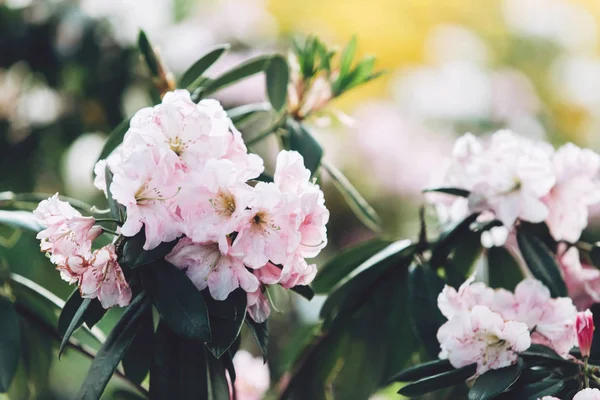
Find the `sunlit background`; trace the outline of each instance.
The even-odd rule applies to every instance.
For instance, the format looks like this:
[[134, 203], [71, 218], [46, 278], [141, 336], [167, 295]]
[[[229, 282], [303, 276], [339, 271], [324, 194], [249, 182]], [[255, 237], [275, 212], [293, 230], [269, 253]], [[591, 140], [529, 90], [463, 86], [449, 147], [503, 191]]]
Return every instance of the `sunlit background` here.
[[[0, 0], [0, 191], [61, 193], [100, 205], [105, 203], [92, 184], [92, 169], [109, 131], [139, 108], [150, 105], [149, 82], [134, 47], [139, 27], [146, 31], [175, 75], [180, 74], [204, 53], [218, 43], [232, 43], [232, 52], [210, 70], [213, 74], [259, 53], [288, 50], [290, 38], [316, 32], [326, 43], [343, 45], [356, 34], [359, 53], [376, 55], [378, 67], [388, 72], [381, 78], [358, 89], [331, 105], [337, 118], [313, 121], [315, 134], [326, 150], [326, 158], [343, 170], [383, 217], [385, 235], [392, 237], [415, 234], [422, 187], [436, 178], [456, 136], [468, 131], [480, 134], [507, 127], [529, 137], [546, 139], [558, 144], [568, 141], [600, 151], [600, 2], [596, 0], [228, 0], [218, 1], [170, 0]], [[284, 295], [272, 299], [283, 313], [274, 313], [270, 325], [272, 332], [270, 364], [273, 383], [279, 380], [318, 317], [320, 299], [311, 301]], [[40, 253], [33, 235], [0, 229], [0, 262], [2, 267], [23, 273], [65, 298], [71, 291]], [[332, 216], [329, 226], [330, 242], [319, 263], [341, 248], [370, 237], [371, 233], [355, 218], [324, 175], [322, 183]], [[255, 77], [221, 92], [218, 97], [227, 107], [264, 101], [264, 78]], [[55, 398], [70, 398], [81, 379], [65, 379], [58, 366], [53, 364], [51, 386]], [[109, 316], [101, 325], [106, 328], [115, 320]], [[268, 143], [255, 151], [269, 153]], [[246, 346], [257, 354], [251, 343]]]

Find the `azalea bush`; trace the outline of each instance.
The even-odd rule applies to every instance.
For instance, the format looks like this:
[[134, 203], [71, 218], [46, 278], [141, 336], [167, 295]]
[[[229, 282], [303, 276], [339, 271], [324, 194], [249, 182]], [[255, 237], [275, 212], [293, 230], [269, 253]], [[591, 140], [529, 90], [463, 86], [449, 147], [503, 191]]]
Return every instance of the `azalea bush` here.
[[[7, 269], [1, 269], [0, 306], [0, 391], [10, 399], [44, 398], [50, 380], [49, 365], [56, 359], [66, 363], [74, 353], [89, 360], [89, 368], [78, 380], [76, 399], [120, 398], [183, 399], [366, 399], [390, 385], [405, 397], [492, 399], [600, 399], [600, 344], [594, 336], [594, 306], [600, 299], [600, 246], [585, 240], [589, 209], [600, 202], [600, 155], [570, 143], [557, 148], [509, 130], [460, 137], [433, 181], [424, 183], [419, 231], [409, 238], [389, 237], [381, 233], [381, 218], [341, 172], [327, 158], [313, 131], [325, 123], [350, 123], [331, 103], [337, 98], [381, 75], [372, 56], [356, 59], [356, 38], [342, 48], [329, 46], [313, 35], [292, 43], [289, 53], [260, 55], [210, 78], [205, 72], [229, 50], [229, 45], [218, 46], [205, 54], [176, 79], [144, 32], [138, 36], [140, 62], [146, 70], [153, 105], [138, 110], [114, 128], [94, 166], [94, 184], [106, 201], [95, 205], [55, 194], [0, 192], [0, 222], [8, 227], [36, 232], [39, 248], [63, 280], [74, 286], [65, 302], [37, 283]], [[316, 293], [325, 297], [318, 324], [295, 334], [293, 359], [279, 381], [273, 383], [267, 367], [270, 317], [282, 292], [311, 300]], [[329, 204], [321, 187], [330, 181], [373, 238], [346, 248], [318, 267], [315, 260], [328, 243]], [[225, 109], [214, 97], [221, 90], [257, 74], [265, 75], [267, 101]], [[251, 339], [263, 357], [256, 358], [241, 347]], [[98, 329], [111, 312], [118, 316], [107, 332]], [[43, 341], [60, 343], [44, 352], [36, 350]]]

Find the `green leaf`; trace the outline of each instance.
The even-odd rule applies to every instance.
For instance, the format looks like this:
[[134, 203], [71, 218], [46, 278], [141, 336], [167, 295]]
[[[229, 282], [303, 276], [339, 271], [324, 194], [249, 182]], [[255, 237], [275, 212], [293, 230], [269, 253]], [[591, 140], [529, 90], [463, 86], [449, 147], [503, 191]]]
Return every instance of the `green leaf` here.
[[530, 384], [515, 393], [521, 398], [529, 400], [537, 400], [542, 398], [545, 396], [552, 396], [557, 394], [563, 389], [564, 385], [564, 380], [556, 378], [549, 378], [538, 382]]
[[210, 327], [212, 334], [212, 339], [206, 345], [213, 355], [218, 358], [230, 348], [239, 335], [243, 323], [246, 316], [247, 300], [246, 292], [243, 289], [239, 288], [230, 293], [225, 301], [218, 301], [213, 298], [207, 290], [203, 290], [202, 294], [207, 307], [210, 318]]
[[64, 337], [64, 336], [67, 331], [72, 320], [82, 304], [83, 300], [80, 294], [79, 289], [75, 289], [69, 297], [65, 303], [61, 311], [58, 322], [57, 328], [60, 335]]
[[405, 386], [398, 391], [399, 394], [408, 397], [415, 397], [444, 388], [464, 383], [464, 381], [474, 375], [476, 371], [476, 365], [470, 365], [461, 368], [427, 377]]
[[245, 321], [247, 326], [258, 345], [261, 351], [263, 358], [264, 362], [266, 362], [267, 358], [268, 343], [269, 335], [268, 330], [267, 321], [262, 323], [258, 323], [248, 316], [247, 316]]
[[171, 392], [167, 398], [192, 399], [210, 399], [209, 393], [210, 389], [209, 379], [208, 362], [207, 357], [213, 357], [204, 350], [203, 342], [179, 339], [179, 391], [178, 396], [174, 396]]
[[259, 56], [247, 61], [228, 71], [213, 80], [209, 81], [203, 91], [203, 95], [207, 95], [215, 92], [248, 77], [256, 74], [265, 71], [269, 64], [272, 56]]
[[297, 285], [289, 289], [296, 293], [308, 300], [311, 301], [315, 294], [313, 290], [310, 286], [306, 285]]
[[97, 161], [99, 161], [107, 158], [117, 146], [121, 144], [123, 140], [125, 134], [129, 128], [130, 122], [129, 118], [121, 122], [118, 126], [113, 129], [104, 145], [104, 146]]
[[15, 374], [19, 363], [21, 343], [19, 320], [17, 312], [13, 303], [4, 297], [0, 296], [0, 319], [2, 328], [0, 330], [0, 393], [7, 392]]
[[229, 50], [230, 46], [229, 44], [223, 44], [216, 47], [204, 55], [189, 68], [182, 76], [179, 83], [179, 87], [186, 88], [191, 91], [197, 87], [194, 85], [195, 81], [202, 77], [205, 71], [215, 63], [225, 52]]
[[208, 352], [205, 352], [205, 356], [207, 364], [209, 382], [209, 386], [207, 400], [220, 400], [229, 398], [229, 385], [226, 378], [225, 372], [225, 368], [221, 360], [218, 359]]
[[517, 231], [517, 239], [520, 250], [526, 262], [529, 269], [534, 277], [542, 282], [550, 290], [552, 297], [568, 297], [568, 292], [555, 257], [541, 240], [537, 237], [521, 231]]
[[380, 239], [382, 238], [375, 238], [370, 240], [363, 242], [342, 251], [337, 255], [325, 263], [319, 270], [311, 285], [314, 291], [319, 294], [323, 294], [327, 293], [345, 277], [373, 255], [392, 243], [391, 241]]
[[415, 336], [420, 339], [425, 348], [429, 357], [435, 359], [439, 353], [440, 349], [439, 342], [436, 335], [438, 330], [447, 320], [441, 313], [438, 307], [437, 298], [439, 294], [444, 288], [444, 282], [428, 264], [424, 264], [420, 266], [413, 265], [409, 272], [408, 286], [409, 296], [409, 307], [411, 318], [411, 324], [415, 332]]
[[356, 52], [357, 41], [356, 36], [353, 36], [350, 41], [346, 46], [341, 54], [340, 63], [340, 79], [345, 78], [349, 71]]
[[84, 321], [87, 327], [91, 329], [94, 326], [103, 318], [107, 311], [101, 304], [99, 300], [93, 299], [88, 307], [84, 316]]
[[232, 121], [236, 125], [245, 121], [249, 118], [257, 113], [267, 112], [273, 109], [270, 104], [266, 102], [261, 103], [256, 103], [239, 106], [231, 109], [227, 110], [227, 115]]
[[140, 319], [140, 327], [135, 336], [129, 348], [125, 354], [123, 360], [123, 366], [125, 374], [132, 382], [139, 384], [144, 380], [150, 368], [152, 362], [154, 350], [154, 327], [152, 313], [152, 308], [149, 306]]
[[208, 312], [203, 295], [183, 272], [171, 264], [163, 260], [158, 260], [143, 270], [142, 275], [143, 286], [148, 292], [162, 320], [168, 325], [170, 329], [182, 338], [199, 340], [207, 342], [211, 340], [211, 330]]
[[448, 187], [439, 187], [441, 188], [437, 188], [425, 189], [422, 191], [425, 193], [434, 192], [447, 194], [460, 197], [467, 197], [470, 195], [470, 191], [464, 189]]
[[271, 59], [266, 71], [266, 76], [267, 94], [273, 108], [278, 111], [281, 111], [286, 104], [287, 94], [287, 90], [289, 79], [289, 70], [287, 62], [282, 56], [276, 55]]
[[141, 229], [135, 236], [131, 237], [125, 238], [125, 242], [123, 247], [122, 260], [129, 268], [135, 268], [152, 263], [163, 258], [170, 253], [177, 243], [179, 239], [169, 242], [163, 242], [153, 249], [144, 251], [143, 246], [146, 241], [145, 229]]
[[107, 384], [126, 352], [140, 327], [140, 319], [150, 306], [150, 302], [145, 293], [140, 293], [131, 303], [125, 311], [120, 319], [114, 327], [92, 362], [87, 375], [76, 398], [78, 400], [94, 400], [100, 398]]
[[503, 288], [513, 292], [515, 288], [524, 278], [523, 273], [518, 263], [509, 251], [503, 247], [493, 247], [487, 250], [488, 276], [489, 286], [493, 288]]
[[463, 220], [456, 223], [440, 234], [437, 242], [433, 248], [430, 263], [433, 267], [444, 265], [447, 258], [452, 251], [454, 249], [468, 236], [471, 231], [469, 226], [475, 221], [479, 214], [475, 213], [467, 217]]
[[323, 162], [323, 166], [330, 176], [332, 177], [334, 185], [338, 190], [352, 210], [362, 223], [370, 229], [376, 232], [381, 231], [381, 220], [379, 216], [373, 208], [358, 191], [340, 171], [332, 165], [326, 162]]
[[290, 150], [295, 150], [303, 156], [304, 160], [304, 165], [311, 171], [311, 175], [314, 176], [320, 166], [323, 155], [323, 150], [319, 143], [314, 138], [304, 125], [289, 118], [287, 121], [287, 127], [289, 134], [289, 144]]
[[453, 370], [454, 368], [447, 359], [443, 360], [439, 360], [439, 359], [424, 363], [405, 369], [392, 377], [389, 381], [408, 382], [422, 379], [426, 377]]
[[[61, 318], [63, 321], [63, 327], [66, 321], [70, 321], [63, 335], [63, 338], [59, 350], [59, 359], [62, 354], [73, 332], [83, 324], [84, 320], [84, 315], [92, 299], [87, 298], [81, 300], [77, 309], [73, 313], [74, 305], [67, 302], [59, 319], [59, 331], [61, 331]], [[66, 307], [68, 303], [70, 307]], [[74, 296], [71, 296], [70, 300]]]
[[524, 352], [520, 355], [526, 360], [542, 360], [547, 362], [564, 363], [573, 364], [573, 362], [563, 358], [559, 355], [552, 349], [548, 347], [538, 344], [533, 344]]
[[599, 243], [595, 243], [590, 251], [589, 255], [592, 262], [594, 266], [599, 267], [600, 267], [600, 248]]
[[112, 182], [113, 178], [113, 174], [107, 165], [105, 169], [106, 190], [108, 203], [111, 213], [112, 218], [113, 218], [121, 223], [125, 222], [126, 216], [126, 210], [124, 206], [116, 201], [112, 196], [111, 187]]
[[520, 357], [516, 364], [506, 367], [494, 370], [490, 370], [479, 376], [470, 390], [468, 397], [469, 400], [490, 400], [507, 391], [511, 388], [520, 377], [525, 365], [522, 359]]
[[148, 68], [153, 76], [156, 77], [160, 75], [160, 62], [157, 57], [153, 47], [149, 41], [146, 33], [142, 30], [140, 30], [138, 36], [138, 47]]
[[0, 210], [0, 224], [4, 224], [12, 227], [18, 229], [24, 229], [29, 230], [34, 232], [38, 232], [43, 229], [43, 228], [31, 212], [23, 211], [10, 211]]
[[149, 390], [151, 399], [160, 399], [177, 398], [179, 391], [179, 368], [181, 367], [179, 361], [179, 343], [181, 338], [171, 331], [165, 323], [161, 321], [158, 325], [155, 337], [155, 350], [153, 355], [153, 359], [150, 371], [150, 379]]

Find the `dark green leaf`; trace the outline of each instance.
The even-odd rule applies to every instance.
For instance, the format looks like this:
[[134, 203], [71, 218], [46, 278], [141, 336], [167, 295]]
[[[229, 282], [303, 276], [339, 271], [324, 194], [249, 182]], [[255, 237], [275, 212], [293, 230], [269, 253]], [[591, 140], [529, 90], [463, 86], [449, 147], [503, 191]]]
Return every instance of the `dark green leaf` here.
[[231, 351], [233, 349], [231, 348], [219, 359], [222, 361], [223, 365], [229, 374], [230, 381], [232, 385], [235, 383], [236, 378], [236, 374], [235, 367], [233, 363], [233, 358], [236, 354]]
[[595, 243], [590, 251], [589, 255], [592, 262], [594, 266], [599, 267], [600, 267], [600, 248], [599, 243]]
[[438, 307], [437, 301], [437, 297], [444, 287], [444, 282], [428, 264], [424, 264], [420, 266], [414, 265], [410, 268], [408, 284], [409, 298], [408, 306], [411, 313], [411, 324], [415, 332], [415, 336], [420, 339], [429, 357], [435, 359], [439, 353], [440, 349], [439, 342], [436, 337], [437, 332], [441, 325], [445, 323], [447, 319], [442, 315]]
[[533, 344], [525, 351], [520, 355], [526, 360], [543, 360], [547, 362], [549, 361], [557, 363], [564, 363], [573, 364], [572, 362], [559, 356], [555, 351], [548, 347], [538, 344]]
[[65, 303], [61, 311], [58, 322], [57, 328], [60, 335], [64, 337], [64, 336], [68, 329], [70, 324], [81, 305], [83, 301], [80, 294], [79, 289], [75, 289], [69, 297]]
[[50, 381], [51, 369], [54, 358], [54, 353], [55, 337], [49, 335], [47, 330], [43, 329], [39, 325], [25, 317], [21, 317], [21, 363], [18, 370], [22, 368], [26, 374], [28, 395], [12, 395], [12, 390], [15, 385], [15, 377], [8, 395], [10, 399], [18, 400], [23, 399], [42, 399], [46, 398], [50, 392]]
[[0, 210], [0, 224], [4, 224], [12, 227], [18, 229], [24, 229], [29, 230], [34, 232], [38, 232], [43, 228], [31, 212], [23, 211], [10, 211]]
[[153, 47], [150, 43], [146, 34], [143, 30], [140, 30], [138, 37], [138, 45], [139, 49], [148, 68], [153, 76], [156, 77], [160, 75], [160, 62], [157, 57]]
[[101, 160], [106, 159], [118, 145], [122, 143], [125, 134], [129, 128], [130, 122], [129, 118], [123, 121], [116, 127], [113, 130], [106, 141], [98, 159], [98, 161]]
[[340, 171], [332, 165], [326, 162], [323, 162], [323, 166], [328, 173], [332, 178], [335, 186], [342, 195], [351, 209], [363, 224], [373, 231], [378, 232], [381, 230], [381, 219], [373, 208], [358, 191]]
[[210, 395], [209, 370], [207, 357], [212, 357], [204, 347], [201, 341], [179, 339], [179, 396], [174, 396], [171, 392], [168, 398], [193, 399], [213, 399]]
[[159, 322], [155, 337], [155, 350], [153, 355], [153, 359], [150, 371], [150, 383], [149, 387], [150, 393], [150, 398], [153, 400], [177, 398], [179, 391], [179, 369], [181, 366], [179, 360], [179, 341], [181, 340], [176, 334], [172, 332], [164, 322]]
[[[562, 390], [564, 386], [564, 382], [561, 378], [552, 377], [525, 385], [514, 391], [515, 398], [530, 400], [538, 400], [545, 396], [551, 396], [556, 394]], [[513, 390], [508, 394], [513, 396]]]
[[474, 375], [476, 371], [476, 364], [441, 373], [430, 377], [424, 378], [413, 383], [405, 386], [398, 391], [399, 394], [408, 397], [415, 397], [444, 388], [463, 383], [467, 379]]
[[205, 344], [217, 359], [230, 348], [239, 335], [243, 323], [246, 316], [247, 300], [246, 292], [239, 288], [229, 294], [226, 300], [222, 301], [214, 300], [207, 290], [202, 291], [208, 310], [210, 317], [210, 326], [212, 333], [212, 340]]
[[260, 323], [256, 323], [251, 317], [247, 316], [245, 321], [247, 326], [258, 345], [261, 351], [263, 358], [264, 362], [266, 362], [267, 358], [268, 343], [269, 335], [268, 330], [267, 321]]
[[162, 320], [178, 335], [183, 338], [205, 341], [211, 341], [211, 327], [209, 326], [208, 311], [202, 294], [183, 272], [171, 264], [163, 260], [158, 260], [143, 270], [142, 276], [143, 284], [151, 297], [154, 305], [159, 313]]
[[394, 381], [401, 382], [408, 382], [418, 380], [430, 376], [453, 370], [454, 368], [447, 359], [443, 360], [439, 360], [439, 359], [424, 363], [405, 369], [391, 378], [390, 382]]
[[286, 104], [287, 94], [287, 90], [289, 79], [289, 70], [287, 62], [282, 56], [276, 55], [271, 59], [266, 71], [266, 81], [268, 97], [274, 109], [280, 112]]
[[154, 349], [154, 329], [152, 313], [152, 308], [148, 307], [146, 311], [140, 319], [139, 323], [140, 327], [133, 340], [123, 359], [123, 366], [125, 374], [132, 382], [139, 384], [144, 380], [150, 368], [152, 362]]
[[520, 357], [516, 364], [506, 367], [494, 370], [490, 370], [479, 376], [470, 390], [468, 397], [469, 400], [491, 400], [510, 389], [520, 377], [525, 365], [522, 359]]
[[208, 82], [204, 90], [203, 95], [208, 95], [248, 77], [264, 71], [268, 66], [272, 57], [273, 56], [258, 56], [241, 64], [234, 68], [226, 72], [213, 80]]
[[17, 312], [13, 303], [4, 297], [0, 296], [0, 319], [1, 323], [0, 336], [0, 393], [7, 392], [15, 374], [19, 363], [21, 343], [20, 333], [19, 318]]
[[91, 329], [94, 326], [103, 318], [107, 311], [101, 304], [99, 300], [93, 299], [88, 307], [84, 316], [84, 321], [87, 327]]
[[205, 351], [205, 355], [207, 362], [209, 381], [209, 387], [207, 400], [220, 400], [229, 398], [229, 385], [226, 378], [225, 372], [225, 368], [222, 361], [216, 358], [209, 352]]
[[303, 157], [306, 168], [310, 170], [313, 177], [321, 164], [321, 160], [323, 156], [323, 150], [319, 143], [314, 138], [304, 125], [288, 118], [287, 125], [289, 136], [289, 140], [290, 150], [294, 150], [300, 153]]
[[509, 251], [504, 247], [494, 247], [487, 250], [488, 274], [489, 286], [493, 288], [502, 288], [513, 291], [518, 283], [520, 283], [524, 278], [523, 273], [518, 263]]
[[376, 253], [393, 242], [379, 238], [375, 238], [356, 245], [344, 250], [324, 264], [319, 270], [311, 285], [314, 291], [319, 294], [324, 294], [329, 292], [342, 279]]
[[123, 262], [130, 268], [136, 268], [143, 265], [149, 264], [155, 261], [162, 259], [172, 251], [179, 239], [169, 242], [162, 242], [156, 247], [150, 250], [144, 250], [143, 247], [145, 242], [146, 242], [145, 229], [141, 229], [135, 236], [131, 237], [125, 238], [125, 243], [123, 247]]
[[541, 240], [534, 236], [518, 230], [517, 237], [519, 248], [526, 262], [529, 269], [534, 277], [542, 282], [550, 290], [552, 297], [564, 297], [568, 296], [566, 285], [563, 279], [555, 257]]
[[290, 289], [301, 296], [310, 301], [314, 296], [315, 294], [313, 290], [310, 286], [306, 285], [299, 285], [295, 286]]
[[126, 210], [124, 206], [116, 201], [112, 196], [111, 187], [113, 176], [113, 174], [107, 165], [105, 169], [106, 189], [108, 202], [112, 217], [113, 218], [121, 223], [125, 222], [126, 214]]
[[440, 234], [439, 238], [432, 251], [432, 256], [430, 262], [433, 267], [436, 267], [440, 265], [444, 265], [447, 258], [451, 252], [471, 232], [470, 225], [475, 221], [479, 214], [475, 213], [458, 222]]
[[464, 189], [456, 188], [444, 187], [440, 187], [442, 188], [435, 188], [427, 189], [423, 190], [424, 193], [433, 192], [435, 192], [447, 194], [460, 197], [467, 197], [470, 195], [470, 191]]
[[549, 377], [553, 373], [549, 370], [543, 369], [537, 369], [529, 368], [524, 370], [519, 381], [526, 384], [541, 381]]
[[140, 293], [131, 303], [115, 326], [98, 352], [91, 365], [86, 378], [76, 398], [79, 400], [95, 400], [100, 398], [107, 384], [130, 345], [140, 327], [139, 320], [150, 306], [150, 302], [144, 293]]
[[[68, 309], [65, 304], [65, 307], [59, 319], [59, 331], [61, 328], [61, 318], [63, 321], [63, 327], [66, 323], [66, 321], [70, 321], [67, 327], [64, 332], [62, 341], [60, 345], [59, 352], [59, 358], [67, 345], [73, 332], [83, 324], [84, 320], [84, 315], [92, 299], [86, 298], [87, 299], [82, 299], [74, 313], [72, 313], [74, 307], [72, 304]], [[68, 313], [63, 316], [64, 312]]]
[[186, 88], [191, 91], [195, 88], [194, 82], [203, 75], [206, 70], [211, 66], [230, 48], [230, 44], [224, 44], [216, 47], [204, 55], [189, 68], [182, 76], [179, 83], [179, 87]]

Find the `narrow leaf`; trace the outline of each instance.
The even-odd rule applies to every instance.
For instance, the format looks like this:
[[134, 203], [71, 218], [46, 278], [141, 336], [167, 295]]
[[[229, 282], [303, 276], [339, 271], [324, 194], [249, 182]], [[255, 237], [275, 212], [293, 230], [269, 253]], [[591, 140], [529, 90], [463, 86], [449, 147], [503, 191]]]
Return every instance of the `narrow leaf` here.
[[21, 343], [19, 320], [17, 312], [13, 303], [4, 297], [0, 296], [0, 319], [1, 323], [0, 336], [0, 393], [6, 393], [9, 389], [11, 383], [16, 372], [19, 363]]
[[10, 211], [0, 210], [0, 224], [4, 224], [12, 227], [18, 229], [25, 229], [34, 232], [38, 232], [43, 229], [43, 228], [31, 212], [23, 211]]
[[353, 36], [342, 52], [340, 60], [340, 78], [344, 78], [350, 70], [352, 62], [354, 58], [356, 50], [357, 42], [356, 36]]
[[206, 342], [211, 340], [211, 330], [209, 324], [208, 311], [202, 294], [183, 272], [171, 264], [163, 260], [158, 260], [143, 270], [142, 277], [143, 284], [151, 298], [161, 318], [169, 327], [174, 332], [183, 338], [200, 340]]
[[298, 294], [306, 299], [310, 301], [314, 296], [315, 293], [311, 287], [307, 285], [298, 285], [291, 288], [292, 291]]
[[150, 368], [152, 362], [154, 350], [154, 327], [152, 315], [152, 308], [148, 307], [139, 322], [140, 327], [135, 336], [129, 348], [125, 354], [123, 360], [123, 366], [125, 374], [132, 382], [139, 384], [144, 380]]
[[224, 44], [216, 47], [204, 55], [189, 68], [182, 76], [179, 83], [179, 87], [186, 88], [191, 91], [195, 89], [194, 82], [203, 75], [206, 70], [210, 67], [230, 48], [230, 44]]
[[469, 400], [490, 400], [507, 391], [514, 385], [521, 375], [525, 364], [521, 358], [519, 358], [516, 364], [506, 367], [494, 370], [490, 370], [478, 377], [471, 389], [470, 389], [468, 397]]
[[[64, 334], [60, 345], [59, 352], [59, 359], [66, 346], [68, 343], [70, 338], [74, 331], [82, 325], [84, 321], [84, 315], [92, 299], [86, 298], [81, 301], [78, 308], [72, 317]], [[68, 316], [65, 316], [64, 319], [68, 319]], [[63, 318], [63, 314], [61, 312], [61, 318]], [[60, 328], [60, 318], [59, 320], [59, 330]], [[72, 310], [67, 310], [68, 313]]]
[[225, 301], [218, 301], [213, 299], [208, 290], [201, 291], [210, 316], [210, 327], [212, 334], [212, 339], [205, 344], [216, 358], [221, 357], [232, 345], [239, 335], [243, 323], [246, 316], [247, 301], [246, 292], [239, 288], [230, 293]]
[[246, 325], [259, 346], [265, 363], [267, 359], [267, 355], [269, 335], [268, 330], [267, 321], [262, 323], [258, 323], [248, 316], [245, 321]]
[[332, 165], [326, 162], [323, 162], [323, 166], [332, 178], [335, 186], [342, 195], [352, 210], [362, 223], [370, 229], [376, 232], [381, 231], [381, 220], [379, 216], [373, 208], [358, 191], [340, 171]]
[[113, 198], [111, 190], [111, 186], [113, 178], [113, 174], [107, 165], [105, 171], [106, 188], [107, 198], [112, 218], [113, 218], [121, 223], [125, 222], [126, 216], [126, 211], [124, 205], [120, 204]]
[[130, 345], [140, 327], [139, 321], [142, 316], [151, 303], [144, 293], [140, 293], [131, 303], [125, 311], [96, 355], [92, 363], [82, 386], [76, 398], [78, 400], [95, 400], [100, 398], [107, 384]]
[[150, 42], [146, 34], [143, 30], [140, 30], [138, 37], [138, 47], [149, 70], [154, 77], [159, 76], [160, 74], [160, 62], [157, 57], [153, 47]]
[[98, 159], [98, 161], [101, 160], [106, 159], [118, 145], [122, 143], [125, 134], [129, 128], [130, 122], [129, 118], [123, 121], [116, 127], [113, 130], [110, 134], [107, 141], [106, 141]]
[[517, 231], [517, 237], [519, 248], [526, 262], [529, 269], [534, 277], [542, 282], [550, 290], [552, 297], [564, 297], [568, 296], [566, 285], [563, 279], [555, 257], [541, 240], [537, 237], [521, 231]]
[[270, 111], [272, 109], [271, 105], [267, 102], [261, 103], [256, 103], [239, 106], [231, 109], [227, 110], [227, 115], [232, 121], [236, 125], [247, 120], [249, 118], [257, 113]]
[[94, 326], [103, 318], [107, 311], [101, 304], [99, 300], [93, 299], [88, 307], [84, 316], [84, 321], [87, 327], [91, 329]]
[[81, 305], [83, 301], [80, 294], [79, 289], [75, 289], [69, 297], [65, 303], [61, 311], [58, 322], [57, 328], [60, 335], [64, 337], [70, 324]]
[[181, 340], [176, 334], [171, 331], [165, 323], [161, 321], [158, 325], [155, 337], [155, 348], [150, 373], [150, 382], [149, 387], [151, 399], [159, 399], [178, 398], [179, 394], [179, 370], [181, 367], [179, 360], [179, 341]]
[[398, 391], [399, 394], [408, 397], [415, 397], [444, 388], [463, 383], [467, 379], [474, 375], [476, 371], [476, 364], [468, 366], [424, 378], [413, 383], [405, 386]]
[[390, 382], [394, 381], [401, 382], [408, 382], [418, 380], [430, 376], [453, 370], [454, 368], [447, 359], [442, 361], [438, 359], [408, 368], [393, 376], [390, 380]]
[[319, 143], [314, 138], [304, 125], [288, 118], [287, 125], [289, 136], [289, 144], [290, 150], [294, 150], [300, 153], [303, 157], [306, 168], [310, 170], [313, 177], [320, 166], [323, 155], [323, 150]]
[[467, 197], [470, 195], [470, 191], [464, 189], [447, 187], [439, 187], [441, 188], [436, 188], [426, 189], [422, 192], [427, 193], [434, 192], [447, 194], [460, 197]]
[[266, 70], [266, 81], [268, 97], [274, 109], [280, 112], [286, 104], [287, 94], [287, 90], [289, 79], [289, 69], [286, 60], [281, 56], [277, 55], [272, 58]]
[[208, 83], [204, 90], [203, 95], [207, 95], [215, 92], [248, 77], [264, 71], [268, 66], [272, 56], [259, 56], [245, 62], [219, 76]]

